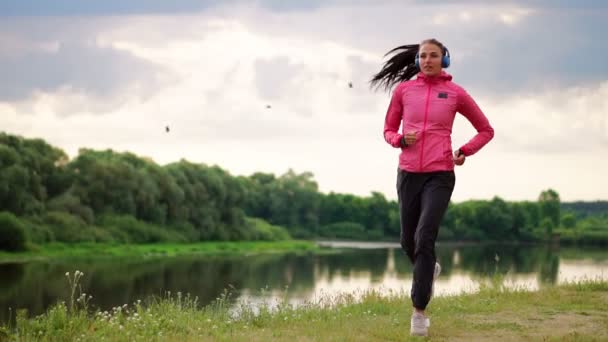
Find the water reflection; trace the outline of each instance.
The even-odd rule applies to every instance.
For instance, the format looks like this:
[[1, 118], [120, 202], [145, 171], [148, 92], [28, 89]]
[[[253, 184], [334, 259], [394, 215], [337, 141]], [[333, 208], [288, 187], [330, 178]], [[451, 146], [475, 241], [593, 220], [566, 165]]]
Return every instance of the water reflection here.
[[[0, 321], [7, 321], [10, 308], [27, 308], [30, 315], [40, 314], [54, 303], [67, 299], [69, 294], [64, 273], [79, 270], [85, 273], [82, 283], [83, 291], [93, 296], [92, 304], [104, 310], [140, 299], [144, 301], [152, 296], [162, 296], [166, 291], [188, 293], [199, 298], [201, 304], [206, 305], [215, 299], [229, 286], [236, 288], [233, 299], [254, 302], [262, 297], [260, 289], [267, 288], [264, 296], [285, 297], [295, 304], [325, 295], [340, 292], [364, 291], [371, 288], [408, 293], [412, 275], [412, 267], [397, 245], [383, 245], [378, 248], [346, 248], [340, 253], [321, 255], [267, 255], [230, 257], [180, 258], [125, 260], [113, 260], [12, 264], [0, 264]], [[557, 249], [546, 246], [497, 245], [463, 245], [459, 246], [439, 246], [438, 257], [442, 265], [442, 274], [436, 284], [436, 295], [444, 295], [476, 290], [480, 283], [497, 274], [503, 275], [508, 286], [525, 286], [532, 289], [585, 277], [608, 279], [608, 256], [603, 250], [577, 249]]]

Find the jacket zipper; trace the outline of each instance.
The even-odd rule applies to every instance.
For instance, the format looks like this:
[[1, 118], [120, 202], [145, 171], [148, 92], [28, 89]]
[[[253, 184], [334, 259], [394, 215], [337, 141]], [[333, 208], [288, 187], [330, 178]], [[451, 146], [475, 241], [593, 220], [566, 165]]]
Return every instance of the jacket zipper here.
[[430, 96], [431, 84], [429, 83], [428, 85], [426, 98], [424, 122], [421, 141], [421, 148], [419, 162], [419, 169], [421, 173], [422, 171], [422, 164], [424, 153], [424, 145], [426, 132], [426, 128], [428, 115], [429, 100]]

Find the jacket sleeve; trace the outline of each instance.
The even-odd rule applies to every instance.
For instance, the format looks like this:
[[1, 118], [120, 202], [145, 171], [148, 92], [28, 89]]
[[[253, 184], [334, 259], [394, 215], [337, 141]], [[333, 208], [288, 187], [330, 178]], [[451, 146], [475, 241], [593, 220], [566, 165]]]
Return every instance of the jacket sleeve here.
[[473, 99], [464, 89], [459, 89], [459, 98], [457, 111], [467, 118], [467, 119], [474, 127], [478, 133], [464, 145], [460, 149], [465, 156], [469, 156], [475, 154], [493, 138], [494, 134], [494, 130], [487, 118]]
[[398, 132], [402, 118], [403, 106], [402, 102], [404, 83], [400, 83], [395, 89], [392, 96], [385, 118], [384, 131], [383, 133], [385, 141], [392, 146], [396, 148], [400, 148], [403, 135]]

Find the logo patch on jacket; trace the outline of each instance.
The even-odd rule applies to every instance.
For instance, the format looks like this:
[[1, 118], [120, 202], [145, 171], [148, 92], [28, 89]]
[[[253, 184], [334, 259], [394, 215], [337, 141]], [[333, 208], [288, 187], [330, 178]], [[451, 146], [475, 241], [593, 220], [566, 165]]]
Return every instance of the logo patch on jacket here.
[[448, 94], [447, 93], [443, 93], [441, 91], [438, 95], [438, 99], [439, 98], [447, 99], [448, 98]]

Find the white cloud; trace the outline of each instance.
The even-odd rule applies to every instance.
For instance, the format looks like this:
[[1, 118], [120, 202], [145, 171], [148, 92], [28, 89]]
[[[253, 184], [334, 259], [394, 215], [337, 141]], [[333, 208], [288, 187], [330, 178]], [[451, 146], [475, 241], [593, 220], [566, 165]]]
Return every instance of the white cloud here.
[[300, 82], [306, 80], [298, 80], [298, 76], [309, 74], [305, 65], [292, 63], [289, 57], [285, 56], [280, 56], [272, 59], [258, 59], [255, 63], [254, 67], [255, 71], [255, 81], [257, 90], [260, 96], [265, 99], [275, 100], [278, 99], [288, 91], [288, 88], [298, 87]]
[[444, 12], [433, 16], [433, 23], [439, 25], [450, 25], [465, 24], [477, 26], [486, 23], [496, 23], [508, 25], [515, 25], [535, 13], [534, 9], [526, 7], [521, 7], [512, 5], [506, 6], [494, 5], [488, 6], [483, 6], [471, 7], [465, 6], [465, 9], [459, 9], [455, 6]]
[[580, 87], [574, 87], [567, 89], [556, 89], [539, 94], [510, 98], [490, 104], [495, 118], [496, 124], [503, 129], [502, 137], [507, 143], [508, 149], [523, 153], [532, 151], [550, 155], [564, 153], [591, 154], [608, 152], [608, 118], [606, 114], [608, 110], [608, 80], [598, 86]]
[[517, 8], [513, 9], [509, 9], [505, 11], [501, 11], [498, 16], [499, 20], [508, 25], [514, 25], [533, 13], [533, 10], [524, 8]]
[[165, 83], [172, 81], [172, 75], [157, 64], [137, 58], [127, 52], [98, 44], [93, 38], [95, 34], [95, 27], [99, 29], [104, 26], [95, 20], [83, 26], [80, 37], [72, 32], [80, 30], [79, 21], [47, 19], [40, 20], [48, 25], [48, 32], [46, 36], [40, 27], [41, 23], [33, 19], [25, 19], [34, 27], [30, 30], [18, 30], [25, 23], [13, 21], [16, 26], [2, 31], [5, 22], [0, 27], [0, 72], [4, 76], [0, 82], [0, 101], [16, 105], [20, 112], [28, 112], [34, 104], [41, 101], [53, 107], [54, 111], [61, 115], [72, 115], [84, 112], [106, 112], [119, 107], [131, 97], [137, 96], [144, 100]]

